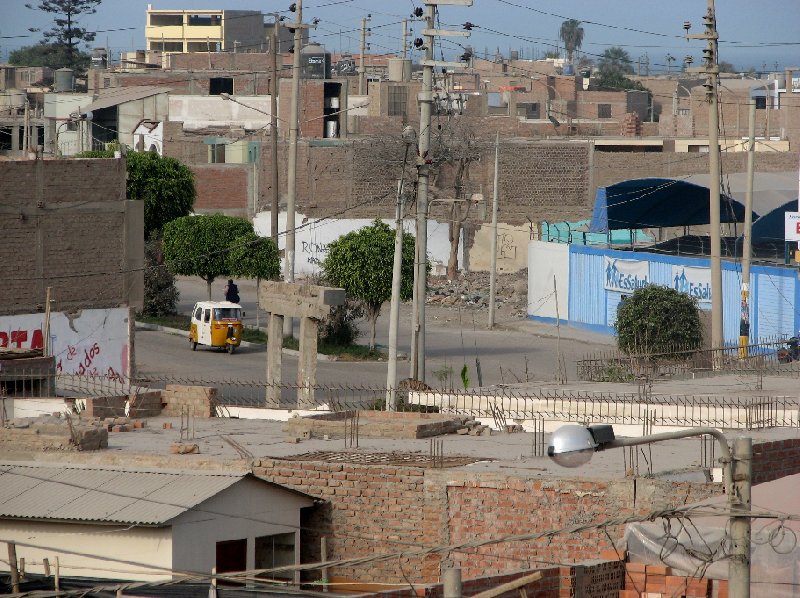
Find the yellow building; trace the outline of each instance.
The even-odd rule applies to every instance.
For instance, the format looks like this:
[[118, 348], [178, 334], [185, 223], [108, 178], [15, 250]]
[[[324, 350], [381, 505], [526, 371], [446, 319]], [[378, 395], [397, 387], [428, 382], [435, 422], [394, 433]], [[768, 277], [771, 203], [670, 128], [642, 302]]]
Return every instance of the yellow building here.
[[154, 9], [148, 4], [145, 35], [148, 50], [168, 53], [236, 51], [241, 52], [262, 52], [266, 50], [263, 13], [256, 11], [232, 10], [166, 10]]

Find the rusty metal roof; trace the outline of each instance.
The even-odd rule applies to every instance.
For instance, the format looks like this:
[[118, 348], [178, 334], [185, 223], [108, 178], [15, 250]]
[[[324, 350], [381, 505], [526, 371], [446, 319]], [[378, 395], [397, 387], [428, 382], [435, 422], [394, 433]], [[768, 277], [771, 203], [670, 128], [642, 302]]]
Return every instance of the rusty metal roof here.
[[164, 472], [110, 468], [95, 468], [11, 463], [0, 463], [0, 518], [12, 518], [135, 524], [142, 525], [163, 525], [250, 475], [246, 473], [196, 472]]

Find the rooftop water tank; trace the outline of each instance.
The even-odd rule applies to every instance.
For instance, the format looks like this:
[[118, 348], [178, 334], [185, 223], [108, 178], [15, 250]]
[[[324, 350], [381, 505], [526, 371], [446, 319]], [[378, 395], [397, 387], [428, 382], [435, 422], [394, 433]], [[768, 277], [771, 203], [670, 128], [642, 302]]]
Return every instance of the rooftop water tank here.
[[74, 90], [74, 74], [72, 69], [64, 67], [56, 70], [54, 77], [54, 92], [70, 92]]
[[302, 48], [301, 53], [301, 78], [308, 79], [325, 79], [330, 78], [331, 66], [331, 58], [330, 53], [326, 52], [325, 48], [315, 43], [311, 43]]

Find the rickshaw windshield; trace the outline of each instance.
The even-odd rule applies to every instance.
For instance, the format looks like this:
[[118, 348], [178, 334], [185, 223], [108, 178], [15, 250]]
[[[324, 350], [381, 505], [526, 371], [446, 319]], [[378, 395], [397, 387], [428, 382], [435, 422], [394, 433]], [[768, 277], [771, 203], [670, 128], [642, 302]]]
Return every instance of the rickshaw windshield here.
[[241, 310], [237, 308], [214, 308], [214, 320], [237, 319], [241, 319]]

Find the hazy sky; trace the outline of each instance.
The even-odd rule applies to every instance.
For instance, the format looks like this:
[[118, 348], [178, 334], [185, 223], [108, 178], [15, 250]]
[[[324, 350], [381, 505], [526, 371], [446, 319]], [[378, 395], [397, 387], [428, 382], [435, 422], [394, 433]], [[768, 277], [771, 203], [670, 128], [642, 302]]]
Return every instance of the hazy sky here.
[[[582, 51], [591, 57], [601, 54], [606, 47], [616, 45], [624, 47], [635, 62], [639, 56], [649, 56], [651, 72], [665, 72], [668, 53], [676, 58], [672, 68], [676, 69], [686, 54], [693, 54], [695, 66], [700, 65], [702, 42], [683, 40], [683, 21], [688, 20], [693, 24], [692, 33], [701, 33], [706, 0], [561, 0], [557, 2], [533, 0], [474, 0], [474, 6], [467, 8], [443, 6], [440, 10], [441, 26], [457, 26], [468, 20], [478, 26], [470, 39], [452, 38], [457, 42], [471, 45], [479, 56], [487, 50], [492, 57], [498, 48], [506, 55], [510, 49], [521, 51], [524, 58], [539, 57], [558, 44], [559, 24], [568, 17], [582, 21], [585, 33]], [[800, 23], [800, 0], [717, 0], [717, 21], [720, 38], [720, 60], [730, 62], [743, 70], [753, 66], [758, 70], [800, 65], [800, 43], [797, 28]], [[401, 34], [401, 18], [409, 16], [415, 6], [421, 6], [420, 0], [304, 0], [304, 19], [320, 18], [320, 22], [312, 37], [331, 50], [357, 51], [361, 17], [370, 14], [372, 34], [369, 40], [373, 52], [399, 51]], [[103, 0], [95, 14], [83, 17], [80, 24], [98, 32], [95, 46], [108, 45], [115, 57], [121, 51], [144, 47], [144, 29], [147, 0]], [[28, 32], [29, 27], [49, 27], [48, 15], [25, 8], [26, 2], [35, 4], [37, 0], [0, 0], [0, 61], [5, 61], [10, 50], [39, 41], [41, 34]], [[215, 8], [259, 10], [263, 12], [279, 11], [292, 18], [287, 9], [291, 0], [277, 2], [270, 0], [172, 0], [168, 2], [153, 2], [154, 8], [169, 9]], [[441, 47], [448, 58], [461, 51], [454, 41], [448, 41]], [[416, 36], [422, 28], [416, 23]]]

